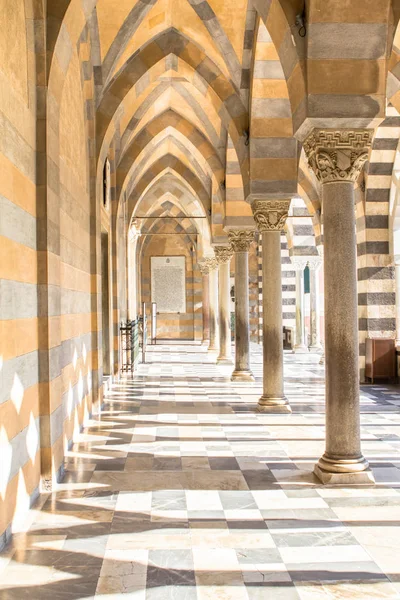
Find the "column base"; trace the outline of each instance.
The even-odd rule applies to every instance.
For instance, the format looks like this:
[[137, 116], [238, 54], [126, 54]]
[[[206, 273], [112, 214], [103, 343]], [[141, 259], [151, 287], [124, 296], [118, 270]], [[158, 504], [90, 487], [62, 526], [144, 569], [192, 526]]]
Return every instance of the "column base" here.
[[363, 456], [353, 459], [331, 459], [325, 453], [314, 467], [314, 473], [323, 484], [338, 485], [347, 485], [370, 484], [375, 483], [374, 476], [369, 466], [368, 462]]
[[319, 364], [321, 365], [325, 365], [325, 353], [323, 352], [320, 359]]
[[300, 346], [295, 346], [293, 349], [293, 353], [307, 353], [308, 355], [308, 348], [304, 345], [298, 345]]
[[255, 379], [251, 371], [236, 371], [236, 370], [232, 373], [231, 380], [231, 381], [244, 382], [255, 382]]
[[218, 357], [217, 360], [217, 365], [232, 366], [233, 366], [233, 361], [231, 358], [227, 357]]
[[257, 410], [261, 412], [281, 414], [288, 414], [292, 412], [289, 402], [285, 396], [277, 397], [273, 396], [263, 395], [259, 400]]
[[209, 347], [210, 342], [208, 341], [210, 340], [203, 340], [201, 345], [205, 347]]

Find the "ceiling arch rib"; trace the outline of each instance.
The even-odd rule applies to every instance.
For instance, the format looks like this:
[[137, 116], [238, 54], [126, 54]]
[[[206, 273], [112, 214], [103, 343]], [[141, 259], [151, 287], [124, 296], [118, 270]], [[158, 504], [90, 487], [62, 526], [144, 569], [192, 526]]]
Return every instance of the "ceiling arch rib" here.
[[201, 182], [204, 189], [210, 194], [212, 178], [202, 166], [194, 156], [188, 156], [188, 146], [180, 141], [173, 134], [163, 138], [163, 132], [161, 132], [158, 137], [154, 139], [146, 147], [142, 153], [140, 161], [133, 165], [128, 175], [125, 179], [127, 186], [123, 186], [122, 193], [128, 187], [135, 185], [135, 181], [140, 178], [144, 171], [146, 170], [160, 158], [168, 154], [178, 159], [188, 168], [193, 171]]
[[[98, 108], [97, 117], [97, 129], [98, 139], [101, 145], [113, 116], [129, 91], [145, 73], [149, 67], [170, 53], [175, 54], [192, 66], [198, 73], [206, 81], [222, 100], [225, 110], [230, 117], [229, 128], [234, 143], [238, 145], [237, 151], [243, 165], [247, 156], [244, 133], [247, 129], [247, 113], [231, 82], [226, 79], [216, 65], [191, 41], [175, 29], [172, 28], [145, 44], [137, 54], [132, 57], [110, 83]], [[247, 163], [243, 171], [244, 181], [248, 179]]]
[[[116, 151], [116, 158], [118, 162], [121, 150], [127, 142], [127, 137], [132, 135], [131, 130], [138, 126], [138, 119], [143, 117], [156, 101], [160, 94], [154, 94], [155, 90], [154, 86], [159, 84], [161, 93], [172, 87], [176, 88], [179, 96], [175, 95], [178, 99], [175, 104], [181, 106], [180, 97], [184, 98], [190, 106], [191, 112], [195, 113], [199, 127], [208, 137], [218, 152], [222, 161], [225, 161], [227, 134], [226, 128], [229, 124], [224, 117], [221, 101], [209, 85], [204, 87], [204, 82], [189, 65], [175, 56], [178, 78], [170, 79], [171, 70], [167, 75], [167, 70], [171, 65], [169, 60], [172, 54], [154, 65], [149, 70], [127, 94], [118, 110], [112, 118], [103, 145], [99, 162], [104, 162], [107, 151], [107, 147], [111, 145], [113, 138]], [[159, 73], [163, 73], [169, 78], [165, 81], [158, 77]], [[172, 101], [170, 107], [175, 106]]]
[[217, 154], [212, 146], [201, 132], [191, 123], [179, 114], [169, 109], [158, 116], [149, 123], [131, 141], [129, 147], [127, 147], [118, 166], [117, 175], [117, 188], [121, 188], [123, 183], [122, 178], [124, 178], [140, 155], [145, 150], [148, 145], [153, 143], [159, 135], [164, 133], [167, 137], [167, 129], [172, 128], [182, 134], [194, 151], [200, 153], [209, 166], [211, 171], [221, 184], [224, 179], [224, 168]]
[[147, 171], [142, 175], [141, 179], [133, 184], [128, 190], [126, 196], [128, 200], [128, 215], [132, 215], [134, 207], [140, 197], [158, 174], [163, 171], [169, 168], [171, 172], [175, 172], [187, 181], [194, 193], [198, 197], [202, 204], [206, 213], [209, 214], [210, 208], [210, 196], [209, 191], [205, 190], [201, 182], [195, 173], [190, 168], [185, 165], [177, 158], [170, 154], [166, 154], [149, 167]]
[[[146, 125], [145, 121], [149, 120], [149, 114], [152, 120], [168, 110], [172, 110], [178, 113], [192, 123], [204, 136], [211, 145], [218, 151], [221, 145], [221, 130], [222, 124], [220, 120], [219, 134], [210, 119], [207, 111], [202, 108], [191, 92], [194, 91], [187, 88], [181, 83], [172, 82], [168, 84], [162, 81], [157, 87], [152, 89], [147, 97], [140, 104], [136, 102], [133, 107], [127, 105], [125, 114], [132, 112], [131, 120], [126, 123], [127, 119], [124, 119], [125, 129], [123, 129], [121, 121], [121, 139], [120, 154], [122, 156], [127, 146], [131, 143], [131, 139], [136, 135], [138, 129], [142, 129]], [[184, 102], [188, 109], [184, 115], [182, 108]], [[174, 93], [169, 97], [165, 97], [172, 89]]]
[[[181, 194], [174, 183], [175, 175], [168, 174], [164, 176], [148, 189], [138, 202], [131, 221], [137, 231], [142, 233], [151, 232], [154, 225], [162, 219], [163, 224], [171, 224], [175, 229], [178, 224], [187, 230], [191, 229], [192, 233], [198, 234], [198, 242], [201, 255], [211, 250], [211, 235], [210, 224], [197, 198], [191, 197], [186, 193]], [[170, 215], [171, 220], [167, 219]]]
[[158, 206], [160, 197], [165, 196], [166, 192], [171, 194], [186, 213], [198, 217], [206, 217], [209, 221], [209, 215], [207, 215], [204, 207], [195, 193], [188, 183], [182, 176], [177, 173], [172, 171], [167, 168], [159, 173], [152, 181], [150, 185], [146, 188], [136, 204], [133, 211], [132, 218], [139, 218], [141, 214], [149, 215], [156, 205]]
[[104, 86], [107, 86], [113, 74], [114, 70], [131, 39], [142, 23], [144, 19], [158, 1], [156, 0], [138, 0], [123, 22], [104, 58], [102, 66], [102, 74]]
[[210, 4], [205, 0], [199, 3], [197, 0], [187, 0], [199, 18], [203, 23], [214, 40], [225, 62], [232, 80], [235, 84], [236, 88], [240, 91], [241, 77], [241, 64], [230, 40]]

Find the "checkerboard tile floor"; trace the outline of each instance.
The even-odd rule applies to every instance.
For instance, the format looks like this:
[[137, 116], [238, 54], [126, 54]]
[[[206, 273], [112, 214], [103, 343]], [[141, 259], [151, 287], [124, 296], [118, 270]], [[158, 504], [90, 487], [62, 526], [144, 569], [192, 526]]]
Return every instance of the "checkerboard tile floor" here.
[[400, 598], [400, 388], [375, 385], [362, 388], [362, 447], [374, 470], [377, 486], [338, 488], [321, 486], [311, 472], [324, 447], [324, 402], [323, 369], [315, 356], [285, 354], [286, 391], [293, 409], [293, 415], [264, 415], [255, 410], [261, 387], [261, 351], [256, 345], [251, 348], [256, 384], [230, 384], [230, 369], [213, 364], [203, 348], [191, 346], [160, 346], [149, 349], [147, 364], [141, 365], [136, 378], [117, 383], [108, 394], [100, 420], [92, 420], [68, 453], [66, 477], [55, 492], [42, 500], [42, 507], [31, 511], [29, 528], [16, 534], [11, 545], [0, 557], [0, 600], [34, 599], [43, 600], [124, 599], [151, 600], [287, 600]]

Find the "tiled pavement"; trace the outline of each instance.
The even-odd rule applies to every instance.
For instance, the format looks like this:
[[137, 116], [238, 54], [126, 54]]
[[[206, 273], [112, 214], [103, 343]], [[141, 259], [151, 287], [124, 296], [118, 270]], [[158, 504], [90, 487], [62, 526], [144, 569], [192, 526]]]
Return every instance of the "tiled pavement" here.
[[142, 365], [136, 379], [116, 385], [108, 396], [100, 422], [93, 421], [80, 436], [69, 455], [65, 480], [44, 502], [41, 510], [32, 511], [29, 532], [16, 534], [12, 545], [0, 558], [0, 599], [5, 600], [36, 599], [40, 600], [117, 599], [158, 600], [287, 600], [400, 598], [400, 390], [379, 385], [362, 388], [362, 433], [363, 449], [374, 470], [377, 485], [346, 489], [321, 486], [311, 473], [313, 464], [323, 451], [323, 371], [316, 356], [285, 355], [286, 390], [293, 408], [293, 415], [263, 415], [255, 411], [261, 380], [261, 358], [259, 349], [253, 346], [253, 361], [257, 384], [231, 384], [227, 378], [230, 369], [213, 365], [202, 348], [187, 346], [171, 347], [160, 346], [148, 353], [149, 364]]

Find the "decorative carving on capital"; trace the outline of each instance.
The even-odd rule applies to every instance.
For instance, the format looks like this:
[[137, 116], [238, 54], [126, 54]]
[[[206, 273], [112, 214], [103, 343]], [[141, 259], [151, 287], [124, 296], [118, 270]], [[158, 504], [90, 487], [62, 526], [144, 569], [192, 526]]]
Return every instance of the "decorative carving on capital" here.
[[218, 265], [221, 265], [227, 263], [231, 259], [233, 255], [233, 251], [231, 247], [229, 246], [215, 246], [214, 249], [215, 254]]
[[288, 214], [291, 200], [272, 200], [256, 199], [251, 203], [254, 219], [260, 234], [271, 231], [282, 231], [284, 228]]
[[207, 261], [207, 259], [204, 260], [198, 263], [199, 270], [200, 270], [203, 276], [204, 276], [208, 275], [210, 271], [210, 267]]
[[212, 259], [211, 257], [204, 260], [203, 264], [207, 265], [208, 269], [208, 273], [213, 271], [217, 269], [218, 268], [218, 264], [217, 259], [213, 257]]
[[235, 252], [248, 252], [251, 244], [254, 240], [254, 231], [250, 230], [229, 230], [228, 235], [232, 250]]
[[355, 182], [358, 178], [364, 165], [368, 158], [368, 152], [372, 142], [373, 129], [345, 129], [341, 130], [327, 129], [314, 129], [304, 142], [304, 149], [311, 168], [322, 183], [343, 182]]

